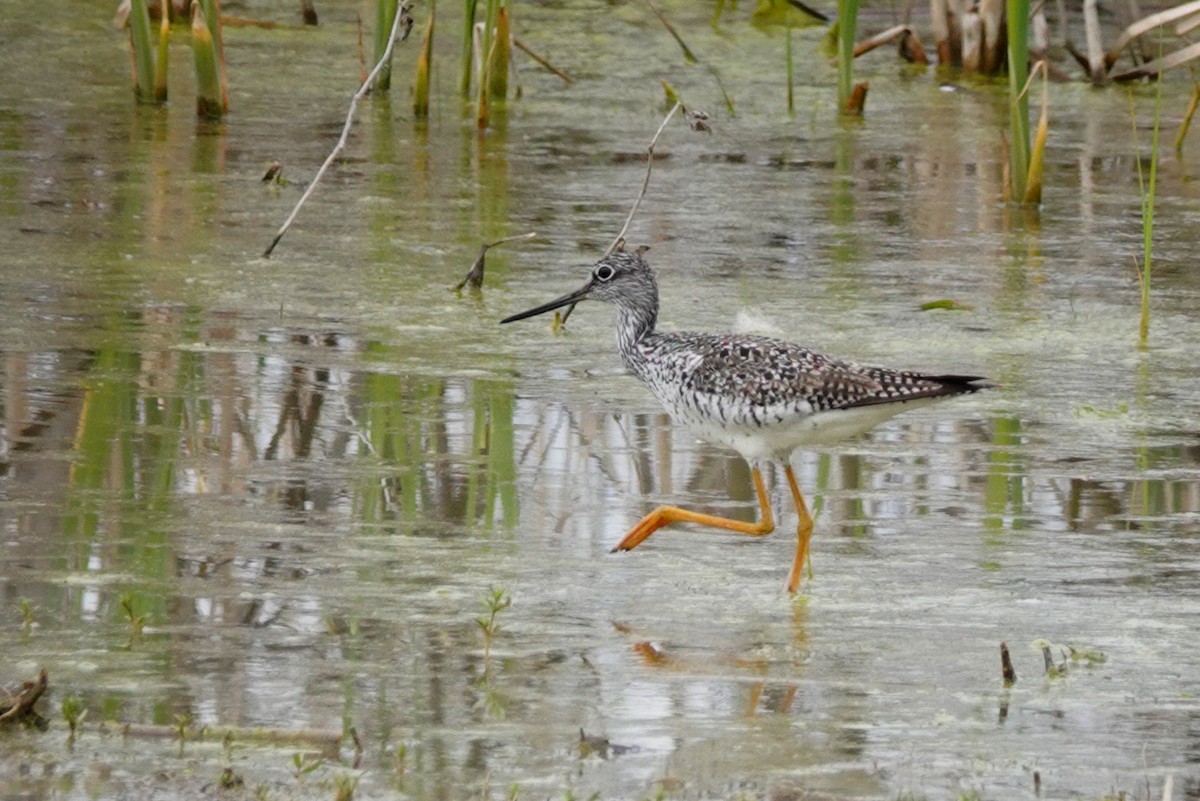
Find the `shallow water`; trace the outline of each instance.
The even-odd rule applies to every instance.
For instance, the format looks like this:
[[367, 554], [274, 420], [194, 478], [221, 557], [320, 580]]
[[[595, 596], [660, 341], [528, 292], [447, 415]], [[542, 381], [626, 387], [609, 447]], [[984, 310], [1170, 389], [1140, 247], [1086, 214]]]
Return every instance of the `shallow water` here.
[[[335, 776], [358, 776], [357, 798], [479, 797], [728, 798], [1033, 798], [1036, 771], [1044, 798], [1159, 797], [1169, 776], [1177, 798], [1200, 798], [1200, 538], [1200, 401], [1196, 182], [1188, 154], [1163, 153], [1155, 230], [1154, 319], [1148, 348], [1137, 347], [1140, 223], [1136, 154], [1147, 158], [1152, 92], [1134, 89], [1140, 146], [1135, 145], [1126, 90], [1056, 84], [1044, 208], [1028, 215], [1000, 203], [1000, 88], [904, 68], [882, 51], [860, 62], [872, 86], [864, 123], [840, 126], [829, 115], [834, 71], [815, 55], [820, 32], [796, 33], [805, 62], [794, 118], [783, 109], [782, 40], [747, 26], [745, 9], [714, 34], [705, 9], [666, 3], [701, 57], [719, 64], [738, 116], [726, 114], [710, 72], [680, 66], [676, 49], [638, 4], [520, 8], [521, 35], [579, 79], [571, 88], [525, 63], [522, 98], [483, 136], [457, 101], [454, 24], [442, 24], [438, 104], [428, 126], [410, 121], [405, 85], [416, 47], [401, 47], [393, 96], [364, 106], [346, 152], [269, 261], [259, 256], [301, 191], [257, 183], [273, 158], [296, 183], [310, 176], [336, 139], [356, 75], [354, 6], [331, 5], [318, 31], [230, 29], [226, 35], [236, 109], [222, 125], [192, 121], [186, 43], [173, 45], [177, 100], [166, 110], [135, 108], [127, 95], [123, 39], [96, 19], [59, 17], [45, 27], [19, 9], [0, 21], [8, 86], [0, 101], [0, 344], [0, 530], [1, 684], [50, 670], [49, 731], [0, 731], [0, 798], [185, 797], [210, 793], [225, 766], [272, 797], [331, 797]], [[663, 292], [663, 327], [766, 330], [855, 360], [992, 376], [999, 389], [894, 419], [860, 442], [795, 456], [796, 471], [814, 509], [813, 576], [796, 600], [782, 593], [796, 520], [782, 475], [767, 476], [781, 528], [763, 541], [691, 529], [662, 531], [632, 554], [607, 553], [639, 516], [663, 502], [751, 520], [756, 512], [746, 464], [670, 425], [647, 391], [619, 370], [608, 308], [580, 306], [563, 336], [538, 319], [500, 328], [498, 319], [573, 289], [619, 228], [645, 174], [637, 157], [660, 122], [661, 77], [714, 117], [711, 137], [669, 128], [630, 242], [649, 244]], [[97, 734], [100, 720], [172, 726], [181, 714], [206, 725], [357, 730], [362, 745], [296, 778], [290, 746], [175, 742]], [[451, 292], [485, 241], [532, 230], [540, 238], [491, 251], [482, 294]], [[1068, 660], [1065, 677], [1046, 678], [1038, 639], [1103, 654], [1103, 661]], [[70, 694], [85, 702], [90, 725], [69, 749], [58, 706]], [[477, 620], [493, 587], [511, 598], [488, 645]], [[1168, 83], [1163, 110], [1170, 137], [1191, 87]], [[1020, 680], [1004, 690], [997, 652], [1010, 646]], [[918, 311], [939, 298], [969, 306], [966, 311]], [[146, 623], [135, 637], [122, 600]]]

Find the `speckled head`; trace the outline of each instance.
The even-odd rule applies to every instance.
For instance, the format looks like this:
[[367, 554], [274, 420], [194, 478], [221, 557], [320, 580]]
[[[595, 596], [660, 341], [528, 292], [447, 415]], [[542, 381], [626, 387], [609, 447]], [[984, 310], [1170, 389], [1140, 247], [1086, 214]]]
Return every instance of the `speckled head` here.
[[657, 285], [652, 270], [642, 255], [643, 249], [635, 251], [618, 250], [600, 260], [593, 265], [589, 279], [581, 288], [540, 306], [501, 320], [502, 324], [524, 319], [586, 300], [592, 300], [615, 304], [628, 309], [648, 313], [651, 318], [656, 314], [658, 301]]

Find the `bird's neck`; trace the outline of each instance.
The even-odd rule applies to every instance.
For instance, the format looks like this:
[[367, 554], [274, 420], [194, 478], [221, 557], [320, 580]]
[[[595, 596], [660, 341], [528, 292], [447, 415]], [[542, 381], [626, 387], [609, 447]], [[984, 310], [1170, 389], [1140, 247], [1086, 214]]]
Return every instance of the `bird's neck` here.
[[618, 306], [617, 337], [618, 349], [625, 364], [636, 373], [639, 373], [639, 367], [646, 358], [637, 346], [654, 331], [657, 315], [657, 304], [645, 305], [622, 305]]

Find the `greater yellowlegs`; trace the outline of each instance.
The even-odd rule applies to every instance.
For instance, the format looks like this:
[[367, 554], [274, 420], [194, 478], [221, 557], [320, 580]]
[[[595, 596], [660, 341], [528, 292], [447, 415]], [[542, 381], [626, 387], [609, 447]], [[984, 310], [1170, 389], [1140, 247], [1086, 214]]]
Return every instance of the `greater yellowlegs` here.
[[987, 387], [982, 376], [938, 375], [855, 365], [779, 339], [751, 335], [655, 331], [660, 299], [654, 273], [640, 253], [619, 250], [597, 261], [585, 286], [550, 302], [504, 319], [506, 324], [590, 299], [610, 303], [617, 307], [617, 345], [625, 366], [648, 386], [670, 415], [705, 440], [735, 449], [750, 465], [761, 514], [756, 524], [662, 506], [648, 513], [612, 551], [631, 550], [660, 528], [675, 522], [692, 522], [760, 537], [774, 530], [774, 519], [760, 469], [768, 460], [782, 463], [799, 516], [797, 549], [787, 583], [788, 592], [796, 592], [806, 562], [813, 523], [789, 461], [793, 451], [804, 446], [828, 444], [862, 434], [898, 413], [948, 397], [971, 393]]

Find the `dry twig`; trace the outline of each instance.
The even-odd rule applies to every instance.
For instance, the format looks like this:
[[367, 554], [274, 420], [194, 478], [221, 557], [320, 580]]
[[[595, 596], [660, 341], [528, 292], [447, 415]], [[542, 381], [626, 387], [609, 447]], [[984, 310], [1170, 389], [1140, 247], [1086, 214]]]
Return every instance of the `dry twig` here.
[[537, 236], [536, 232], [529, 232], [524, 234], [507, 237], [482, 245], [478, 257], [463, 279], [454, 287], [454, 291], [460, 291], [468, 285], [475, 289], [481, 288], [484, 276], [486, 252], [491, 248], [506, 243], [522, 239], [531, 239]]
[[[646, 151], [647, 168], [641, 189], [620, 231], [602, 256], [607, 257], [617, 250], [624, 248], [626, 234], [639, 207], [647, 192], [654, 161], [654, 149], [660, 136], [675, 113], [682, 111], [693, 130], [711, 132], [707, 115], [701, 111], [688, 111], [674, 94], [672, 89], [664, 83], [667, 89], [669, 98], [674, 100], [673, 105], [660, 124]], [[573, 303], [559, 318], [556, 314], [555, 328], [564, 325], [575, 307]]]
[[358, 102], [369, 92], [376, 78], [390, 59], [399, 34], [401, 42], [407, 38], [414, 24], [407, 2], [402, 2], [398, 8], [387, 47], [377, 64], [352, 98], [343, 129], [339, 140], [308, 186], [300, 199], [263, 254], [265, 258], [270, 256], [278, 243], [289, 228], [303, 205], [312, 193], [330, 165], [345, 146], [354, 117]]

